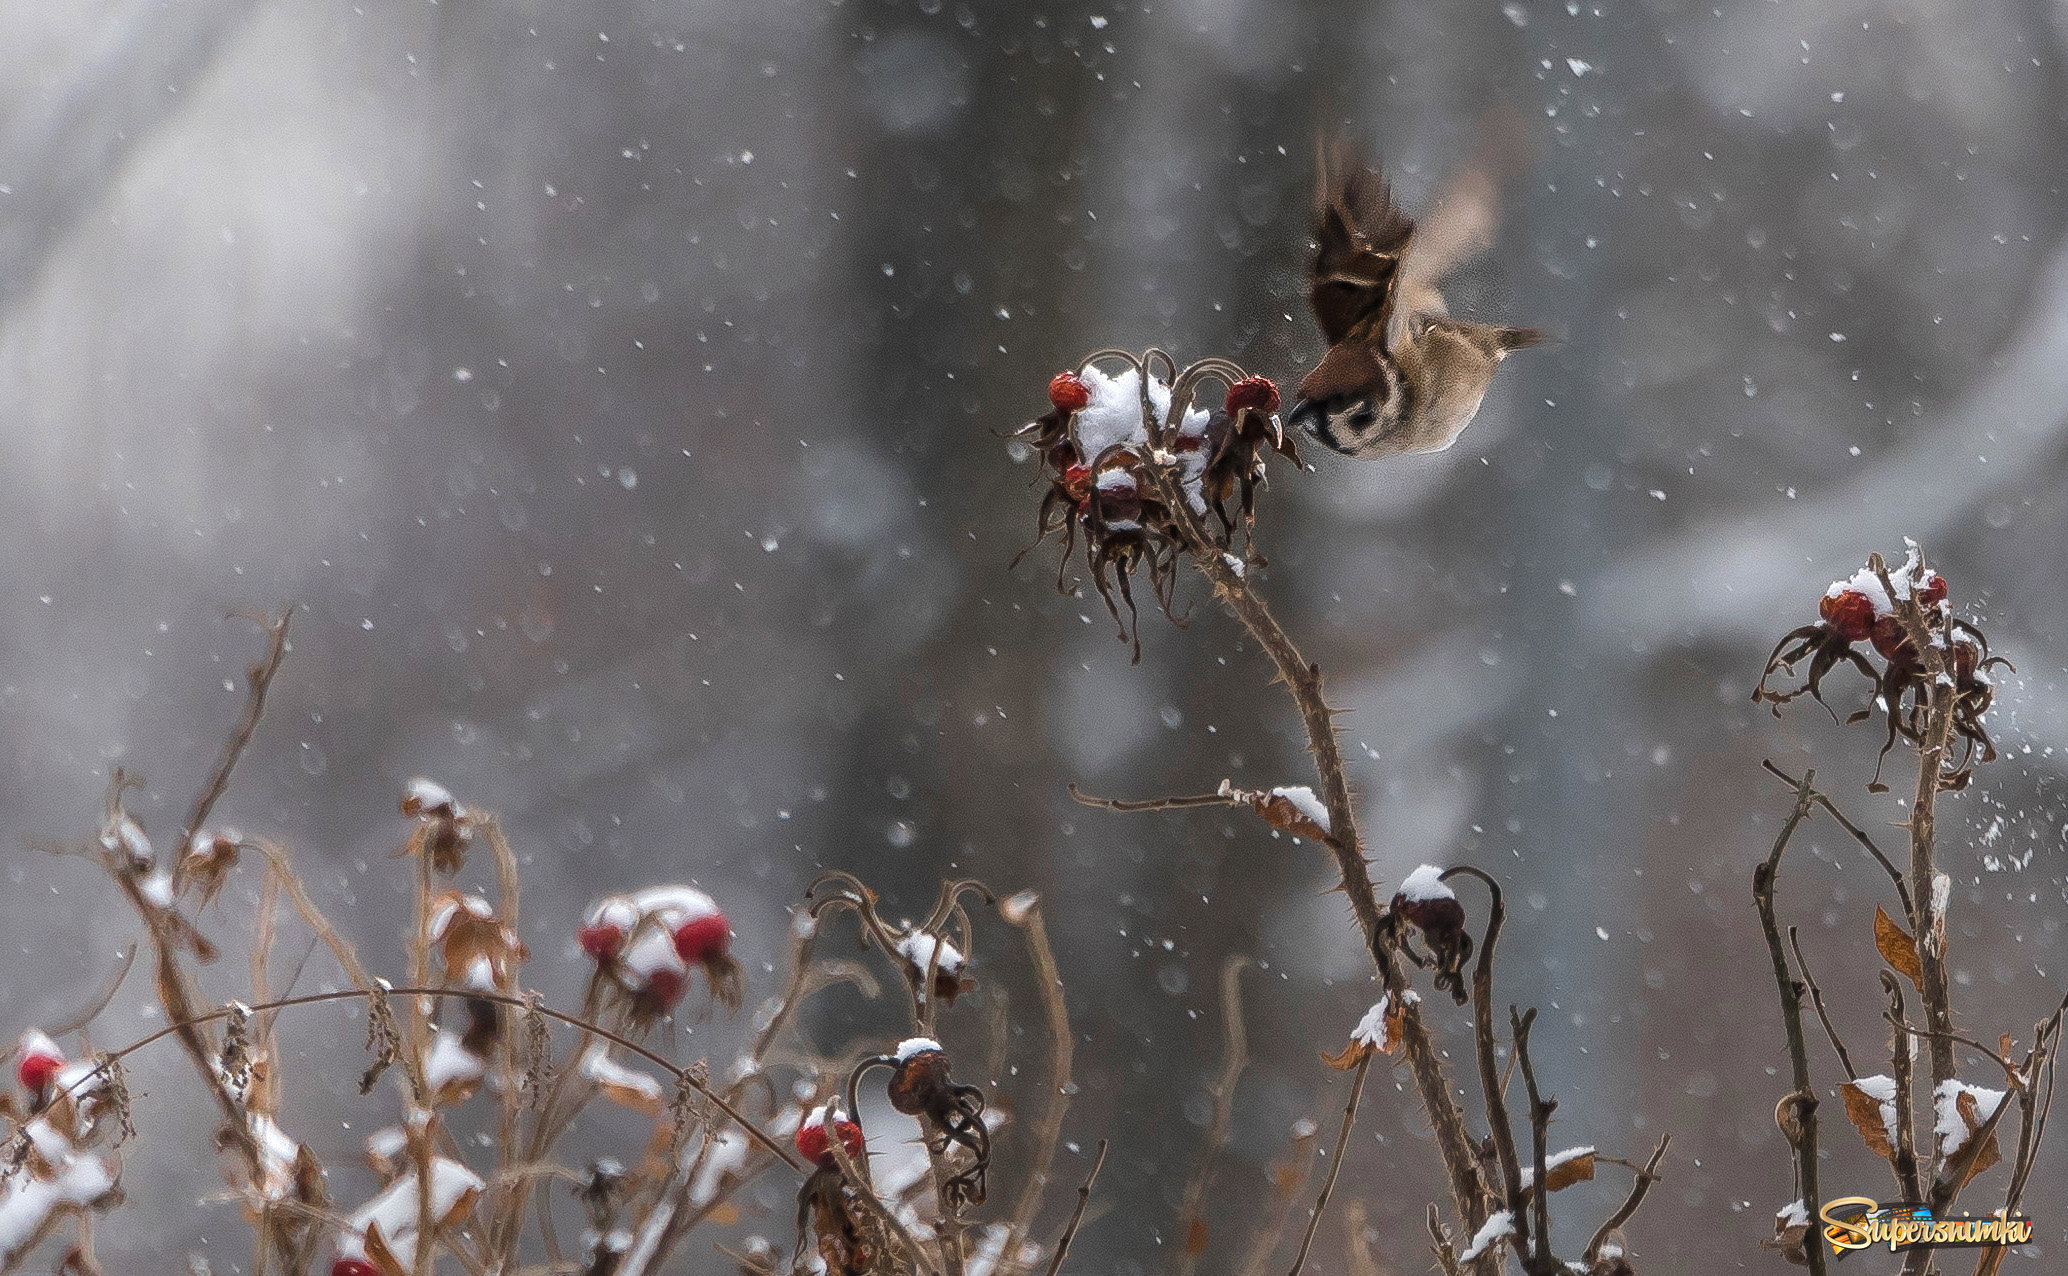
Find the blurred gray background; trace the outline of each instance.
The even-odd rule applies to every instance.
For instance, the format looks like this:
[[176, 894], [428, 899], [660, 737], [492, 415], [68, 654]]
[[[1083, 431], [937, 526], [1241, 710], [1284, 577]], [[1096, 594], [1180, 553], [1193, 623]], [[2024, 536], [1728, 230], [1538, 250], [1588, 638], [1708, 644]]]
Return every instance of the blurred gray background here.
[[[1314, 135], [1347, 123], [1389, 157], [1402, 201], [1417, 210], [1494, 106], [1520, 112], [1533, 153], [1495, 251], [1455, 281], [1454, 310], [1553, 327], [1567, 344], [1514, 359], [1460, 445], [1444, 455], [1360, 466], [1311, 448], [1312, 475], [1277, 468], [1264, 504], [1265, 588], [1333, 678], [1379, 877], [1466, 858], [1510, 883], [1504, 995], [1543, 1007], [1537, 1057], [1560, 1101], [1557, 1140], [1635, 1156], [1671, 1129], [1670, 1174], [1632, 1234], [1645, 1271], [1775, 1269], [1756, 1246], [1792, 1189], [1771, 1114], [1786, 1060], [1747, 882], [1782, 803], [1759, 758], [1813, 765], [1870, 828], [1902, 815], [1862, 790], [1877, 739], [1802, 707], [1778, 723], [1747, 700], [1766, 647], [1865, 555], [1919, 536], [2017, 669], [1992, 719], [2007, 756], [1944, 808], [1963, 1025], [2023, 1035], [2061, 993], [2068, 297], [2067, 9], [2046, 0], [1396, 3], [847, 3], [0, 0], [0, 822], [5, 1035], [78, 1006], [137, 925], [90, 868], [19, 848], [92, 832], [111, 765], [143, 772], [146, 824], [167, 838], [241, 703], [233, 682], [262, 644], [229, 610], [301, 602], [293, 654], [223, 816], [288, 841], [363, 949], [390, 962], [407, 917], [397, 788], [420, 772], [503, 814], [527, 862], [530, 980], [562, 999], [580, 986], [568, 936], [582, 902], [609, 888], [691, 875], [723, 898], [763, 996], [795, 901], [819, 866], [853, 867], [914, 913], [946, 871], [1044, 891], [1081, 1040], [1073, 1142], [1115, 1141], [1076, 1270], [1135, 1274], [1165, 1265], [1220, 1046], [1214, 974], [1231, 951], [1269, 963], [1247, 983], [1256, 1065], [1242, 1085], [1208, 1271], [1228, 1271], [1294, 1119], [1335, 1120], [1344, 1081], [1321, 1068], [1374, 994], [1323, 857], [1226, 815], [1116, 816], [1075, 807], [1064, 783], [1124, 796], [1305, 779], [1297, 722], [1240, 636], [1189, 583], [1190, 628], [1147, 619], [1139, 668], [1093, 598], [1057, 596], [1048, 549], [1011, 574], [1039, 495], [998, 437], [1040, 411], [1048, 375], [1104, 344], [1224, 354], [1289, 383], [1320, 353], [1300, 292]], [[249, 1232], [210, 1186], [207, 1119], [169, 1047], [142, 1063], [130, 1203], [99, 1229], [113, 1271], [157, 1271], [192, 1248], [243, 1271]], [[1884, 1055], [1866, 939], [1877, 885], [1843, 836], [1817, 826], [1791, 903], [1857, 1054]], [[1436, 1159], [1412, 1096], [1376, 1075], [1340, 1191], [1365, 1203], [1390, 1271], [1421, 1272]], [[366, 1183], [346, 1162], [390, 1104], [355, 1097], [360, 1027], [340, 1015], [297, 1021], [296, 1103], [345, 1200]], [[978, 949], [987, 995], [1010, 990], [1023, 1075], [1046, 1051], [1007, 927]], [[2026, 1203], [2052, 1256], [2068, 1228], [2058, 1139]], [[1883, 1191], [1886, 1175], [1840, 1126], [1824, 1178], [1832, 1194]], [[1571, 1250], [1628, 1182], [1614, 1170], [1562, 1196]], [[835, 995], [811, 1019], [829, 1049], [874, 1021]], [[138, 980], [99, 1029], [110, 1043], [151, 1028]], [[729, 1059], [746, 1020], [678, 1035], [676, 1049]], [[769, 1181], [743, 1226], [785, 1235], [785, 1185]], [[214, 928], [233, 931], [255, 890], [246, 875]], [[241, 962], [225, 961], [210, 995], [240, 992]]]

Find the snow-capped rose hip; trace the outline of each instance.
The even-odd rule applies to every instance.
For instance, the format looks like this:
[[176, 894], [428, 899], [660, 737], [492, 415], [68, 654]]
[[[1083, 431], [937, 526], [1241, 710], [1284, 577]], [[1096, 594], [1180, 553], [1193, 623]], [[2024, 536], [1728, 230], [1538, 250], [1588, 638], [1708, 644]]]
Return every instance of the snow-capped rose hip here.
[[381, 1276], [379, 1270], [371, 1263], [363, 1259], [352, 1257], [340, 1257], [334, 1261], [330, 1269], [330, 1276]]
[[615, 957], [621, 951], [626, 935], [624, 929], [608, 920], [583, 925], [577, 932], [577, 941], [583, 952], [599, 963]]
[[893, 1070], [886, 1092], [895, 1111], [922, 1119], [930, 1141], [943, 1156], [957, 1146], [968, 1151], [973, 1162], [944, 1185], [950, 1196], [964, 1204], [982, 1204], [986, 1195], [986, 1179], [991, 1153], [989, 1130], [983, 1118], [985, 1103], [983, 1092], [974, 1086], [956, 1084], [951, 1075], [949, 1058], [939, 1042], [929, 1038], [911, 1038], [900, 1043], [893, 1054], [866, 1061], [863, 1067], [887, 1065]]
[[[823, 1168], [836, 1166], [826, 1125], [829, 1113], [825, 1107], [812, 1110], [795, 1135], [795, 1145], [799, 1154], [809, 1163]], [[851, 1161], [859, 1161], [865, 1153], [864, 1133], [858, 1123], [844, 1116], [833, 1117], [833, 1134], [838, 1137], [841, 1148]]]
[[1225, 401], [1225, 409], [1232, 414], [1251, 409], [1268, 415], [1277, 413], [1280, 405], [1280, 394], [1274, 382], [1263, 376], [1248, 376], [1238, 380], [1229, 388]]
[[729, 949], [731, 933], [730, 923], [721, 911], [683, 922], [673, 931], [672, 939], [679, 956], [687, 963], [695, 965], [726, 954]]
[[[1470, 958], [1475, 943], [1466, 926], [1465, 908], [1444, 879], [1444, 871], [1435, 865], [1422, 865], [1404, 879], [1390, 906], [1389, 917], [1395, 926], [1408, 923], [1418, 929], [1429, 948], [1438, 972], [1434, 981], [1439, 989], [1449, 991], [1461, 1005], [1468, 999], [1462, 975], [1463, 964]], [[1420, 965], [1420, 959], [1403, 940], [1403, 949]]]
[[67, 1062], [61, 1050], [51, 1038], [39, 1031], [32, 1031], [24, 1035], [18, 1048], [17, 1077], [22, 1087], [32, 1095], [41, 1097]]
[[1946, 600], [1949, 594], [1949, 588], [1944, 576], [1932, 571], [1917, 590], [1916, 597], [1921, 606], [1928, 608], [1934, 607]]
[[1048, 387], [1048, 396], [1051, 403], [1059, 411], [1070, 413], [1081, 411], [1090, 404], [1091, 396], [1090, 388], [1082, 378], [1072, 372], [1061, 372], [1052, 378]]
[[1848, 642], [1857, 642], [1869, 638], [1874, 625], [1875, 615], [1873, 603], [1865, 594], [1857, 590], [1845, 589], [1829, 593], [1819, 602], [1820, 617], [1841, 638]]

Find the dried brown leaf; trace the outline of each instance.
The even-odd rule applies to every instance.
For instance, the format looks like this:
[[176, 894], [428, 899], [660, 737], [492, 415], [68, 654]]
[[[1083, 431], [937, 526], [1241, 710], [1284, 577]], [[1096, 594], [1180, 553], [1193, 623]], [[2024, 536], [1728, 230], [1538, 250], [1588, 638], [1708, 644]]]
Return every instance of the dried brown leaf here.
[[1326, 1052], [1320, 1052], [1320, 1059], [1329, 1068], [1339, 1071], [1352, 1071], [1374, 1050], [1370, 1045], [1360, 1042], [1352, 1041], [1339, 1054], [1331, 1055]]
[[1590, 1181], [1595, 1177], [1596, 1157], [1594, 1152], [1590, 1151], [1547, 1169], [1545, 1177], [1548, 1190], [1554, 1192], [1580, 1182]]
[[1840, 1092], [1847, 1117], [1860, 1132], [1869, 1149], [1886, 1159], [1893, 1161], [1895, 1153], [1882, 1112], [1882, 1103], [1861, 1088], [1857, 1081], [1848, 1081], [1840, 1084]]
[[1915, 988], [1922, 988], [1923, 973], [1915, 939], [1877, 904], [1874, 922], [1875, 941], [1878, 952], [1890, 967], [1910, 980]]
[[1961, 1179], [1963, 1185], [1999, 1162], [2001, 1158], [1995, 1132], [1991, 1131], [1987, 1139], [1977, 1147], [1971, 1147], [1974, 1138], [1986, 1121], [1980, 1114], [1977, 1098], [1971, 1090], [1961, 1089], [1955, 1100], [1956, 1110], [1967, 1130], [1967, 1136], [1945, 1154], [1945, 1162], [1949, 1170], [1960, 1167], [1967, 1157]]

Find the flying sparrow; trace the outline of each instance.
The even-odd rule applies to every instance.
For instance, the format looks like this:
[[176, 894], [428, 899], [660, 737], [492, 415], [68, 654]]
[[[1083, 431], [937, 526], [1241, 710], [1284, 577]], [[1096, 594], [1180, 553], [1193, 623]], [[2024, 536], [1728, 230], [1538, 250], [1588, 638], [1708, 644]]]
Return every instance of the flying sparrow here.
[[1436, 285], [1450, 269], [1485, 246], [1495, 225], [1499, 150], [1513, 148], [1507, 133], [1489, 128], [1475, 160], [1454, 177], [1423, 231], [1393, 204], [1385, 177], [1348, 145], [1340, 142], [1320, 153], [1315, 212], [1316, 254], [1310, 271], [1309, 301], [1330, 349], [1300, 385], [1287, 423], [1302, 426], [1328, 447], [1349, 456], [1373, 459], [1446, 450], [1474, 418], [1497, 367], [1511, 352], [1549, 339], [1537, 329], [1451, 319]]

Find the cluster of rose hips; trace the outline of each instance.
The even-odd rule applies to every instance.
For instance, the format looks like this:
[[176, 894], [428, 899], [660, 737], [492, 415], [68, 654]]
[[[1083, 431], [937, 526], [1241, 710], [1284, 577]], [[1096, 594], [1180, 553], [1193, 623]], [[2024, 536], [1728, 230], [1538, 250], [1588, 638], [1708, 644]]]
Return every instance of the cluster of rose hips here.
[[[1082, 537], [1088, 573], [1126, 640], [1133, 636], [1136, 660], [1141, 655], [1131, 579], [1138, 567], [1147, 567], [1153, 595], [1168, 616], [1173, 605], [1179, 554], [1188, 547], [1185, 522], [1142, 470], [1154, 448], [1144, 430], [1093, 452], [1075, 427], [1098, 393], [1117, 393], [1115, 386], [1141, 387], [1139, 380], [1109, 380], [1096, 373], [1062, 372], [1048, 383], [1049, 411], [1018, 432], [1036, 450], [1047, 485], [1037, 518], [1037, 543], [1060, 531], [1064, 542], [1058, 570], [1058, 589], [1071, 592], [1064, 578], [1077, 538]], [[1248, 375], [1229, 385], [1222, 407], [1196, 422], [1189, 411], [1170, 423], [1167, 445], [1183, 497], [1212, 545], [1191, 547], [1225, 552], [1251, 523], [1266, 448], [1298, 462], [1296, 451], [1277, 418], [1280, 394], [1269, 378]], [[1122, 413], [1138, 411], [1138, 402], [1114, 405]], [[1217, 530], [1202, 520], [1210, 509], [1220, 523]]]
[[850, 1162], [862, 1164], [867, 1152], [864, 1131], [850, 1114], [857, 1106], [856, 1089], [862, 1075], [879, 1066], [892, 1070], [886, 1093], [895, 1111], [921, 1119], [930, 1150], [944, 1156], [957, 1147], [968, 1153], [969, 1163], [941, 1185], [955, 1209], [984, 1203], [991, 1150], [982, 1090], [953, 1081], [948, 1055], [936, 1040], [914, 1037], [899, 1044], [893, 1053], [865, 1058], [849, 1073], [844, 1106], [831, 1104], [812, 1109], [799, 1125], [794, 1140], [797, 1153], [814, 1168], [801, 1189], [798, 1202], [798, 1251], [801, 1256], [807, 1227], [816, 1234], [818, 1251], [829, 1271], [843, 1275], [868, 1271], [868, 1222], [835, 1156], [835, 1144]]
[[[1819, 621], [1790, 631], [1775, 647], [1751, 698], [1774, 706], [1774, 711], [1805, 694], [1829, 708], [1820, 690], [1823, 678], [1842, 662], [1855, 668], [1873, 684], [1868, 703], [1845, 717], [1848, 724], [1868, 720], [1878, 707], [1887, 718], [1887, 736], [1880, 755], [1883, 760], [1900, 738], [1916, 745], [1924, 741], [1931, 706], [1933, 677], [1908, 625], [1873, 565], [1849, 580], [1834, 583], [1819, 602]], [[1992, 761], [1997, 753], [1982, 721], [1996, 693], [1988, 671], [2009, 661], [1990, 654], [1987, 638], [1975, 625], [1952, 615], [1948, 585], [1943, 575], [1925, 568], [1915, 551], [1902, 569], [1885, 577], [1912, 603], [1938, 658], [1941, 678], [1951, 691], [1951, 732], [1965, 744], [1964, 755], [1942, 776], [1943, 787], [1960, 788], [1970, 779], [1974, 763]], [[1810, 662], [1803, 682], [1789, 689], [1769, 686], [1777, 672], [1791, 674], [1806, 656]], [[1882, 662], [1878, 669], [1858, 645], [1865, 644]], [[1879, 764], [1871, 788], [1881, 791]]]
[[689, 990], [691, 970], [704, 971], [714, 1000], [729, 1011], [738, 1008], [743, 994], [741, 967], [730, 951], [732, 931], [728, 919], [707, 894], [685, 886], [664, 886], [598, 900], [587, 912], [577, 937], [581, 949], [597, 964], [591, 994], [620, 1009], [631, 1026], [644, 1029], [674, 1010]]

